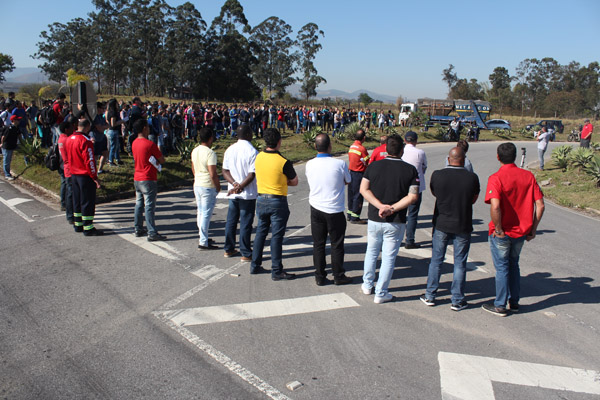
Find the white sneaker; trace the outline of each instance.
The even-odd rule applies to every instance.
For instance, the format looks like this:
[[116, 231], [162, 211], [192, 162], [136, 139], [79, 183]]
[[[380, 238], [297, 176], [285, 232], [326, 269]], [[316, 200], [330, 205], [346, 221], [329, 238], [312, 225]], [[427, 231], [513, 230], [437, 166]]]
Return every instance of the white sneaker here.
[[375, 296], [374, 299], [374, 303], [379, 304], [388, 302], [392, 301], [394, 297], [391, 293], [387, 293], [386, 295], [382, 296]]
[[363, 294], [367, 295], [371, 295], [373, 291], [373, 287], [369, 288], [363, 285], [361, 285], [361, 289]]

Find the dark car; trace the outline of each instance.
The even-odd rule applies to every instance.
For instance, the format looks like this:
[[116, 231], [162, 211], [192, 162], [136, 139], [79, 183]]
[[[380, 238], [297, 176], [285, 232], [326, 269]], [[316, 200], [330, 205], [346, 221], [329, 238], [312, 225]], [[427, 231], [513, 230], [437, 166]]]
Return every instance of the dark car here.
[[563, 133], [564, 129], [564, 124], [563, 126], [562, 120], [540, 120], [540, 121], [534, 124], [527, 125], [526, 128], [528, 131], [534, 128], [535, 126], [546, 127], [549, 129], [554, 129], [556, 132]]
[[488, 129], [492, 130], [494, 129], [498, 129], [511, 130], [511, 125], [509, 121], [502, 119], [492, 119], [488, 121], [484, 121]]

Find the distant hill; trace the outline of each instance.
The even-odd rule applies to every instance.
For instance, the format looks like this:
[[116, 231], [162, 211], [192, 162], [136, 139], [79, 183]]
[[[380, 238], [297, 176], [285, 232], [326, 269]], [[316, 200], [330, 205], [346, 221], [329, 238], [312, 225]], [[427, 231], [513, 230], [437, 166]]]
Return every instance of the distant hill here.
[[[382, 102], [388, 103], [395, 104], [396, 100], [396, 97], [389, 95], [374, 92], [369, 90], [363, 89], [356, 90], [352, 92], [348, 92], [340, 90], [334, 89], [321, 89], [317, 88], [317, 99], [328, 98], [334, 99], [337, 98], [342, 98], [352, 100], [357, 100], [359, 93], [366, 93], [374, 99], [384, 101]], [[287, 90], [293, 95], [297, 97], [301, 97], [299, 84], [292, 84]]]
[[48, 81], [48, 77], [39, 69], [34, 67], [28, 68], [15, 68], [12, 72], [5, 74], [6, 83], [14, 84], [15, 83], [27, 84], [32, 83], [43, 83]]

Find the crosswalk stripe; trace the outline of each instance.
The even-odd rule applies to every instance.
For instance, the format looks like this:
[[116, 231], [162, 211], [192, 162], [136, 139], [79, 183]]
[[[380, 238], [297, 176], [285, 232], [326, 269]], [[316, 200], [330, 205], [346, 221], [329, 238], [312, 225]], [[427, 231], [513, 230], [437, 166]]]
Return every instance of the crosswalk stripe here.
[[306, 297], [236, 304], [166, 311], [162, 314], [178, 326], [187, 326], [236, 321], [310, 313], [359, 306], [351, 297], [344, 293], [334, 293], [336, 294], [319, 295]]

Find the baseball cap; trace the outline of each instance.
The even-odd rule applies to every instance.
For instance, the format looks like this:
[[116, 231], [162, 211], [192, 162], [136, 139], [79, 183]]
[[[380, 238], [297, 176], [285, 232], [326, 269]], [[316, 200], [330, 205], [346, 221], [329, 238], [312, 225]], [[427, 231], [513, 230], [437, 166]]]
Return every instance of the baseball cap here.
[[413, 131], [408, 131], [405, 135], [405, 140], [408, 142], [412, 142], [417, 141], [418, 137], [418, 135]]

